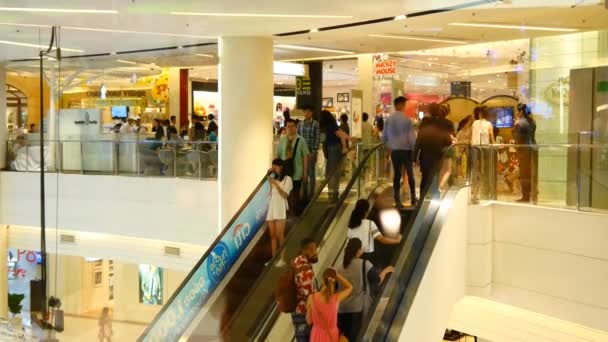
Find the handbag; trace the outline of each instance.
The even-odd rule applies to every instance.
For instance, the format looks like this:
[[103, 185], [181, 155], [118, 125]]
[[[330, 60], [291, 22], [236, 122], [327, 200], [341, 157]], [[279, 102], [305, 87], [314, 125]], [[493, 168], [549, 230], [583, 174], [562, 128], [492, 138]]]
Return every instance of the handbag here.
[[362, 260], [362, 273], [361, 271], [363, 288], [362, 295], [362, 312], [364, 320], [367, 316], [371, 308], [372, 304], [372, 298], [370, 293], [368, 290], [368, 281], [366, 271], [365, 273], [366, 260]]

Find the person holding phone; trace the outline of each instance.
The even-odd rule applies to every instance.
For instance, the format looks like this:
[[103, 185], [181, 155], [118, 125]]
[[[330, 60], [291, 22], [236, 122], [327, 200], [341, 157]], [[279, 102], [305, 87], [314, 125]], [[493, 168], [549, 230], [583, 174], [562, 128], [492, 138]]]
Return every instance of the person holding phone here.
[[292, 178], [285, 174], [283, 162], [280, 158], [272, 161], [272, 167], [269, 171], [268, 181], [270, 182], [271, 190], [268, 213], [266, 219], [270, 234], [272, 255], [274, 256], [276, 252], [284, 240], [284, 235], [288, 206], [288, 201], [289, 195], [293, 187]]

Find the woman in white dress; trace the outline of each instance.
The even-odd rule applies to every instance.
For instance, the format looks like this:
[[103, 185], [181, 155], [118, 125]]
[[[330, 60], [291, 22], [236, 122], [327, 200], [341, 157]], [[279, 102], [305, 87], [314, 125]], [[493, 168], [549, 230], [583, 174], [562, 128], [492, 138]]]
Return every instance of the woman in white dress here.
[[271, 195], [269, 204], [269, 208], [266, 220], [268, 224], [271, 240], [271, 248], [273, 256], [275, 255], [277, 250], [284, 240], [284, 235], [288, 206], [288, 198], [293, 186], [292, 178], [284, 174], [283, 160], [279, 159], [275, 159], [272, 163], [272, 167], [270, 171], [269, 180], [271, 187]]

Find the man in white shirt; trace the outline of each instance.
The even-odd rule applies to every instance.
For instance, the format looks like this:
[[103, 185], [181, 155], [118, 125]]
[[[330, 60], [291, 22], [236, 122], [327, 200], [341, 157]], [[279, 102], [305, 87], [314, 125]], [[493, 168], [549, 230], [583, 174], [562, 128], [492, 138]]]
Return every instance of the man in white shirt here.
[[134, 122], [133, 118], [129, 118], [126, 123], [121, 126], [120, 131], [121, 134], [127, 134], [136, 132], [136, 127], [134, 126]]

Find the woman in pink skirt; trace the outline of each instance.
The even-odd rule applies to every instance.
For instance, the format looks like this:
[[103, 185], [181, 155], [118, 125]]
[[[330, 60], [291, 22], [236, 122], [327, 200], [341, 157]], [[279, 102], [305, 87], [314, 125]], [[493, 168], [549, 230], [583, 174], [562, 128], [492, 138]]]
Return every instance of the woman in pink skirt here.
[[[337, 342], [341, 339], [337, 324], [337, 319], [339, 303], [347, 298], [351, 294], [352, 286], [347, 280], [338, 274], [334, 269], [328, 268], [323, 272], [323, 286], [320, 291], [309, 296], [307, 303], [307, 316], [306, 314], [307, 323], [312, 326], [310, 342]], [[335, 292], [337, 282], [341, 287], [341, 291]]]

